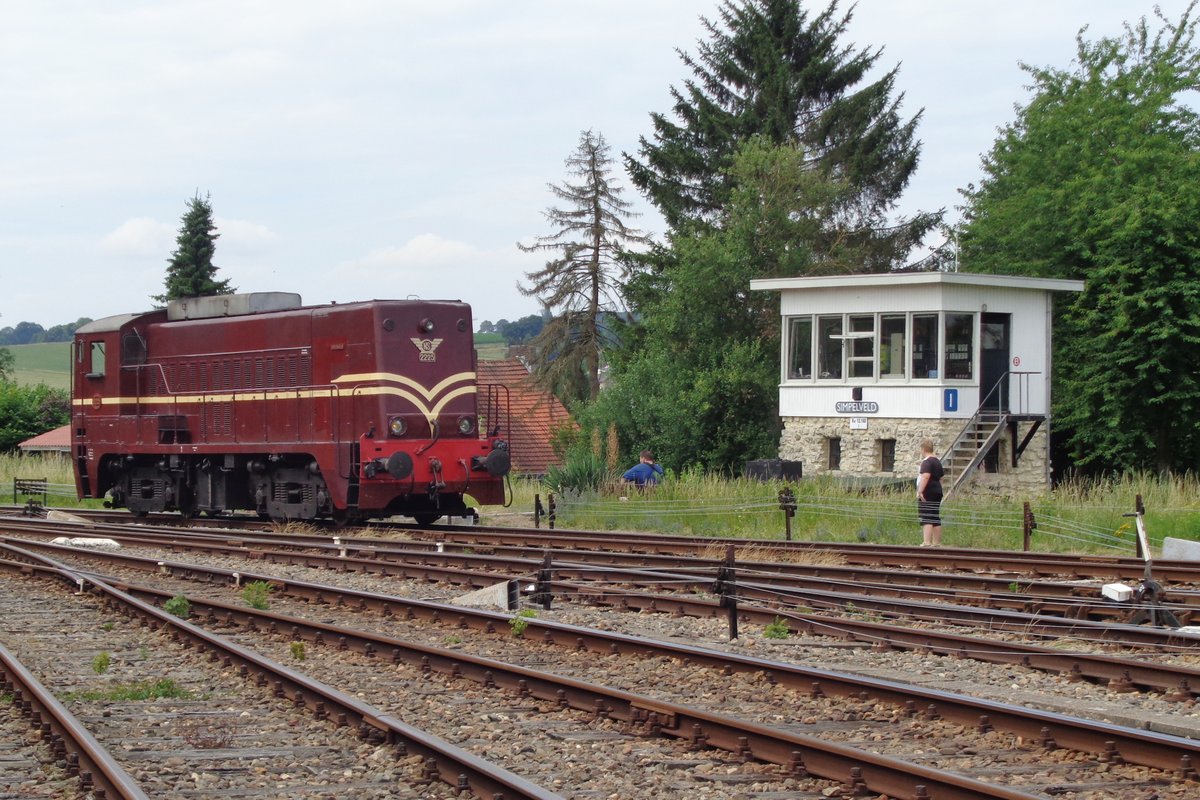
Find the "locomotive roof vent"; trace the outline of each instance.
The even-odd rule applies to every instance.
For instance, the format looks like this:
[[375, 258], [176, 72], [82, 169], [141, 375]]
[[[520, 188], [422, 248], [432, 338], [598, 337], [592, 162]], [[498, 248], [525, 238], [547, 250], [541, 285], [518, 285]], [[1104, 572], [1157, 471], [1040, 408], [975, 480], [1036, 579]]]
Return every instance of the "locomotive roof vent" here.
[[171, 321], [247, 315], [267, 312], [291, 310], [301, 307], [301, 297], [298, 293], [280, 292], [259, 292], [255, 293], [232, 294], [179, 299], [170, 301], [167, 307], [167, 318]]

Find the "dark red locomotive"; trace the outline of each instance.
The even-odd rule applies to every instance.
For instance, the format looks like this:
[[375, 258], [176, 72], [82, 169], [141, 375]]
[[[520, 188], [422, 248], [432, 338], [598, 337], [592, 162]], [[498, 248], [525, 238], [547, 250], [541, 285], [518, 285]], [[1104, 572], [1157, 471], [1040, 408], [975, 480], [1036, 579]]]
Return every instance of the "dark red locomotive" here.
[[466, 512], [465, 494], [482, 504], [502, 504], [510, 459], [503, 433], [507, 417], [507, 396], [502, 387], [477, 386], [470, 306], [456, 301], [389, 300], [302, 307], [298, 294], [259, 293], [178, 300], [159, 311], [110, 317], [84, 325], [75, 334], [72, 431], [77, 490], [81, 497], [110, 497], [110, 504], [139, 514], [177, 509], [187, 515], [249, 508], [273, 519], [349, 519], [407, 514], [423, 522]]

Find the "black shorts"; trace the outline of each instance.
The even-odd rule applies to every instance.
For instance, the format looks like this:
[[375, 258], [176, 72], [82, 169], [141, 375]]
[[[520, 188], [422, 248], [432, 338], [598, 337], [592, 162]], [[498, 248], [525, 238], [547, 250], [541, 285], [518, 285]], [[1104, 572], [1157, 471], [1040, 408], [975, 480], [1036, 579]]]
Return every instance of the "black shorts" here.
[[941, 498], [936, 499], [918, 500], [917, 503], [919, 523], [923, 525], [933, 525], [938, 526], [942, 525], [942, 521], [940, 517], [940, 508]]

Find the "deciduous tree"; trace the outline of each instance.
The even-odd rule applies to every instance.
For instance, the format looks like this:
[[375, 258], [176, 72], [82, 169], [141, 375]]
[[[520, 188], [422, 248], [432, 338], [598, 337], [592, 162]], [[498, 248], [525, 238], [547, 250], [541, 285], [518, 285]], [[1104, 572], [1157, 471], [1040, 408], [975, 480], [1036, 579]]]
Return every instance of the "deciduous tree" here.
[[181, 298], [228, 294], [233, 292], [228, 279], [218, 281], [215, 276], [218, 269], [213, 262], [216, 241], [219, 236], [214, 223], [210, 195], [201, 198], [198, 194], [187, 201], [187, 208], [183, 216], [175, 250], [169, 259], [165, 282], [165, 293], [152, 298], [159, 303]]
[[1033, 80], [1033, 97], [1003, 131], [984, 161], [984, 179], [967, 189], [961, 259], [964, 270], [1084, 279], [1086, 290], [1062, 304], [1055, 346], [1055, 425], [1066, 436], [1071, 464], [1085, 470], [1141, 468], [1193, 470], [1200, 455], [1200, 441], [1193, 423], [1200, 411], [1200, 205], [1200, 117], [1183, 99], [1200, 84], [1200, 53], [1195, 46], [1194, 2], [1176, 23], [1159, 14], [1156, 31], [1145, 18], [1126, 26], [1122, 35], [1089, 42], [1080, 31], [1075, 66], [1069, 69], [1023, 65]]
[[13, 450], [20, 442], [64, 424], [70, 420], [70, 400], [67, 392], [60, 389], [52, 389], [43, 384], [32, 386], [19, 385], [11, 382], [0, 382], [0, 452]]

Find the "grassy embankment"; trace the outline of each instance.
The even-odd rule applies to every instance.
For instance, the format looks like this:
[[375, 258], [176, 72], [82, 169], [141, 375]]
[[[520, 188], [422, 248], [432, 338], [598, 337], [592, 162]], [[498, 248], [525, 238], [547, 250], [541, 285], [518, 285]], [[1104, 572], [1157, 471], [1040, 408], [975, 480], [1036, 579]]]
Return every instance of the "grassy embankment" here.
[[7, 347], [14, 359], [14, 378], [16, 383], [24, 385], [33, 385], [43, 383], [53, 388], [68, 389], [70, 376], [70, 357], [71, 344], [67, 342], [56, 342], [11, 346]]
[[[557, 528], [647, 531], [699, 536], [783, 539], [786, 526], [778, 495], [783, 484], [686, 474], [643, 493], [618, 489], [597, 494], [556, 496]], [[1032, 550], [1134, 555], [1135, 523], [1131, 517], [1138, 494], [1146, 507], [1145, 524], [1152, 546], [1158, 548], [1164, 537], [1200, 539], [1200, 480], [1191, 475], [1182, 477], [1125, 476], [1103, 481], [1067, 483], [1045, 497], [1028, 498], [1037, 527], [1032, 531]], [[849, 490], [828, 479], [810, 478], [791, 485], [798, 505], [792, 523], [793, 539], [813, 541], [918, 544], [921, 538], [915, 515], [913, 492], [888, 490]], [[1010, 550], [1021, 550], [1023, 539], [1023, 500], [959, 495], [943, 506], [944, 542], [947, 546]], [[539, 493], [544, 507], [549, 505], [548, 489], [535, 483], [517, 482], [510, 517], [530, 523], [535, 493]], [[493, 510], [483, 509], [483, 520], [500, 519]]]

